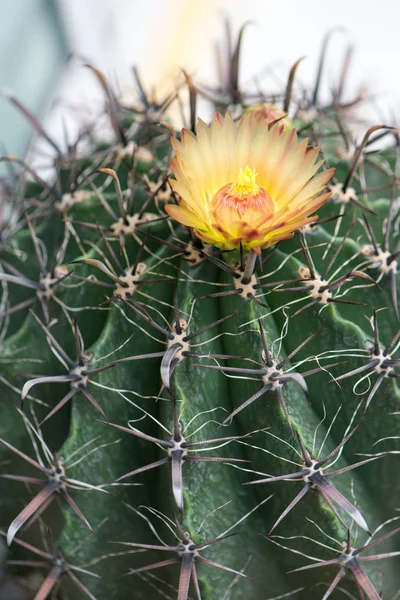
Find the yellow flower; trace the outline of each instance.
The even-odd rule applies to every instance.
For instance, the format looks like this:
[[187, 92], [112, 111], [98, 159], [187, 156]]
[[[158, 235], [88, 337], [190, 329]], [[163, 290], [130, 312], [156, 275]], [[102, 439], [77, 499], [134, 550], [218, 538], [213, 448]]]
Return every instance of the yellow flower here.
[[267, 121], [260, 123], [250, 113], [235, 123], [229, 115], [223, 117], [217, 112], [210, 126], [198, 119], [197, 136], [186, 129], [182, 130], [181, 141], [173, 138], [171, 142], [176, 155], [170, 162], [175, 179], [170, 179], [171, 186], [179, 197], [179, 206], [171, 204], [165, 206], [168, 215], [182, 224], [193, 228], [196, 235], [202, 240], [223, 249], [232, 249], [240, 246], [257, 251], [292, 236], [295, 230], [317, 219], [317, 215], [311, 216], [331, 195], [324, 189], [333, 172], [333, 168], [315, 175], [324, 161], [316, 162], [320, 149], [307, 146], [307, 140], [298, 141], [295, 128], [286, 132], [278, 122], [269, 129]]

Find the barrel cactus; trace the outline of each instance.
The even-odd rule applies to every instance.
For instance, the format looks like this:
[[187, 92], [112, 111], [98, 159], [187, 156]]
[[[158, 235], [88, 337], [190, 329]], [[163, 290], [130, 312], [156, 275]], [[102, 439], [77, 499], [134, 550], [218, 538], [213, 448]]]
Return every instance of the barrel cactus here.
[[[327, 43], [325, 39], [315, 88], [298, 92], [295, 63], [281, 94], [251, 94], [237, 83], [242, 30], [234, 50], [228, 49], [218, 88], [208, 88], [185, 73], [182, 86], [158, 103], [145, 92], [135, 70], [139, 94], [137, 105], [123, 105], [99, 69], [86, 65], [105, 90], [106, 111], [113, 129], [112, 139], [99, 139], [90, 125], [77, 140], [62, 149], [15, 98], [11, 98], [54, 152], [50, 176], [14, 157], [2, 156], [9, 173], [4, 179], [0, 253], [1, 311], [1, 528], [4, 561], [3, 580], [18, 597], [113, 600], [172, 598], [237, 599], [397, 598], [400, 584], [396, 555], [400, 556], [398, 445], [399, 394], [396, 383], [400, 337], [397, 291], [400, 220], [397, 177], [398, 133], [390, 124], [361, 124], [356, 112], [363, 98], [344, 101], [342, 87], [347, 64], [329, 102], [320, 103], [319, 88]], [[189, 95], [186, 126], [180, 133], [168, 116], [168, 106]], [[205, 121], [196, 118], [196, 100], [201, 96], [209, 102], [215, 115]]]

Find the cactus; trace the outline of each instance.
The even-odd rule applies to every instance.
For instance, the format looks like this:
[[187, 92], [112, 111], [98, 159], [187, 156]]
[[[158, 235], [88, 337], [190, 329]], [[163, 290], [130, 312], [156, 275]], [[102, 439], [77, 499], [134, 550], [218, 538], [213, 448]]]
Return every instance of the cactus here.
[[[315, 88], [298, 95], [294, 81], [299, 60], [290, 72], [286, 89], [270, 98], [240, 89], [237, 78], [243, 28], [234, 49], [228, 52], [218, 88], [207, 88], [186, 74], [181, 88], [157, 104], [145, 91], [135, 70], [140, 103], [133, 107], [122, 106], [101, 71], [89, 67], [104, 89], [113, 140], [98, 140], [91, 132], [63, 151], [19, 101], [11, 99], [55, 152], [52, 175], [45, 178], [22, 160], [4, 155], [11, 174], [2, 182], [5, 196], [0, 240], [1, 324], [1, 534], [10, 547], [6, 577], [20, 587], [29, 580], [31, 598], [155, 599], [160, 598], [247, 599], [397, 598], [400, 582], [395, 556], [400, 556], [398, 445], [399, 393], [396, 385], [399, 337], [397, 290], [399, 216], [397, 170], [398, 137], [395, 129], [382, 125], [357, 127], [357, 142], [352, 141], [361, 97], [345, 103], [342, 88], [348, 60], [329, 104], [319, 102], [319, 88], [329, 36], [325, 38]], [[218, 159], [234, 164], [244, 144], [248, 150], [235, 183], [228, 179], [205, 210], [193, 198], [216, 185]], [[187, 88], [191, 111], [183, 134], [176, 132], [165, 111]], [[196, 98], [201, 95], [219, 112], [210, 125], [196, 121]], [[291, 198], [291, 203], [270, 219], [274, 195]], [[264, 174], [250, 161], [267, 161]], [[375, 150], [382, 137], [386, 147]]]

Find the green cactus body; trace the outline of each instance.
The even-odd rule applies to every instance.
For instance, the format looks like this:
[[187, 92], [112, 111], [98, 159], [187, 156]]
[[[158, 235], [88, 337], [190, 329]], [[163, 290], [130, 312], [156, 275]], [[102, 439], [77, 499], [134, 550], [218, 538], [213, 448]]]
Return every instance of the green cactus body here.
[[[397, 263], [396, 147], [369, 155], [364, 147], [350, 183], [357, 196], [340, 202], [335, 196], [318, 211], [319, 222], [262, 254], [262, 268], [256, 263], [254, 278], [244, 292], [230, 271], [239, 271], [239, 251], [224, 253], [193, 240], [190, 231], [166, 218], [163, 204], [171, 189], [165, 184], [169, 169], [169, 132], [144, 114], [120, 121], [125, 140], [143, 153], [139, 157], [104, 144], [80, 161], [65, 155], [57, 164], [57, 184], [51, 190], [31, 181], [16, 184], [21, 210], [15, 226], [1, 247], [3, 297], [1, 461], [4, 474], [38, 478], [38, 472], [15, 449], [34, 459], [34, 445], [44, 459], [43, 443], [65, 461], [67, 493], [58, 487], [38, 519], [35, 510], [17, 532], [11, 548], [18, 560], [34, 560], [21, 540], [43, 549], [43, 522], [49, 524], [58, 548], [71, 564], [91, 571], [102, 578], [58, 565], [53, 577], [57, 598], [95, 597], [99, 600], [187, 598], [186, 580], [192, 575], [189, 597], [208, 599], [323, 598], [343, 563], [289, 573], [303, 566], [339, 556], [350, 526], [352, 546], [360, 547], [370, 540], [363, 521], [371, 532], [387, 521], [379, 536], [395, 530], [399, 507], [398, 446], [399, 396], [396, 383], [396, 339], [387, 355], [384, 350], [397, 331], [396, 267]], [[355, 155], [343, 161], [335, 157], [343, 142], [336, 120], [347, 118], [344, 110], [321, 110], [311, 125], [294, 121], [301, 133], [322, 141], [328, 166], [336, 166], [334, 185], [345, 182]], [[328, 462], [326, 473], [345, 469], [327, 481], [353, 506], [353, 515], [312, 480], [294, 477], [252, 485], [243, 484], [304, 470], [298, 436], [316, 463], [335, 449], [357, 424], [358, 428]], [[7, 478], [0, 478], [3, 532], [42, 487]], [[361, 563], [370, 583], [387, 600], [397, 597], [400, 583], [396, 558]], [[331, 597], [375, 597], [370, 588], [358, 586], [349, 567]], [[24, 384], [40, 376], [51, 378], [33, 385], [25, 395], [23, 414], [17, 411]], [[373, 554], [397, 552], [400, 540], [393, 535]], [[181, 550], [183, 531], [195, 545], [211, 540], [210, 546]], [[46, 291], [20, 281], [43, 282], [49, 272], [55, 280]], [[69, 393], [72, 398], [39, 428], [39, 423]], [[373, 311], [379, 326], [380, 349], [374, 348]], [[374, 260], [373, 234], [384, 254], [381, 262]], [[272, 364], [267, 373], [260, 323]], [[283, 512], [303, 489], [306, 493], [281, 520]], [[372, 362], [372, 366], [347, 378], [335, 379]], [[232, 417], [228, 416], [259, 391], [259, 396]], [[344, 467], [375, 457], [352, 471]], [[169, 545], [172, 551], [139, 547]], [[291, 432], [280, 399], [281, 395], [290, 418]], [[312, 280], [307, 255], [311, 258], [316, 277]], [[20, 312], [11, 309], [31, 299]], [[380, 386], [368, 401], [377, 379]], [[70, 362], [53, 342], [57, 340]], [[44, 485], [50, 475], [42, 470]], [[55, 564], [51, 559], [45, 577]]]

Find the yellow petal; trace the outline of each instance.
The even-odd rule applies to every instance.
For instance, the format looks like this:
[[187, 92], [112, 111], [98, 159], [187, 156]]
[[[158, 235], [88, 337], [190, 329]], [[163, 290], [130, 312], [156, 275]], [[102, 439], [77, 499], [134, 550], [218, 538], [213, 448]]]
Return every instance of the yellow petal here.
[[206, 228], [203, 222], [196, 216], [191, 213], [183, 208], [176, 205], [168, 204], [164, 207], [166, 211], [170, 217], [182, 224], [190, 227], [201, 228]]

